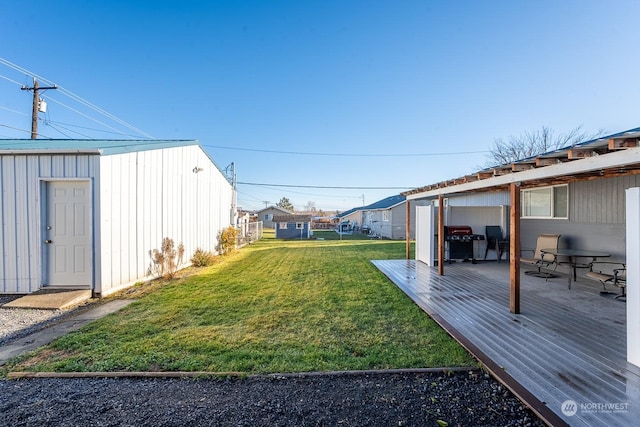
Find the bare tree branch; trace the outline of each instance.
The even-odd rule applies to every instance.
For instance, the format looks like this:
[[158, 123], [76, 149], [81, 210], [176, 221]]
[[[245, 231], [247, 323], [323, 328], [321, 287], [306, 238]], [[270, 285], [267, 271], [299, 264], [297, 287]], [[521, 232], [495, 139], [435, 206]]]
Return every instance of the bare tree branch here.
[[505, 140], [501, 138], [497, 138], [493, 141], [493, 145], [487, 156], [486, 167], [491, 167], [499, 165], [507, 164], [573, 145], [600, 137], [606, 132], [602, 129], [593, 133], [589, 133], [583, 130], [582, 126], [578, 126], [567, 133], [563, 134], [555, 135], [553, 130], [545, 125], [540, 128], [532, 131], [526, 131], [519, 135], [515, 136], [511, 135]]

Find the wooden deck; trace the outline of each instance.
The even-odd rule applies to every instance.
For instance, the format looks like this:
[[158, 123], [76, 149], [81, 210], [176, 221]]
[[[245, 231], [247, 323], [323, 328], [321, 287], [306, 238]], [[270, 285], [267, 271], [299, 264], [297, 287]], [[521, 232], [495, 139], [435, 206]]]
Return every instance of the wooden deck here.
[[[445, 265], [445, 276], [438, 276], [437, 269], [413, 260], [372, 260], [375, 266], [482, 361], [502, 381], [513, 381], [508, 386], [522, 398], [533, 397], [538, 400], [538, 411], [550, 424], [560, 421], [579, 426], [637, 426], [640, 419], [640, 368], [626, 362], [626, 307], [624, 302], [601, 296], [602, 287], [596, 282], [580, 279], [568, 289], [566, 275], [547, 280], [523, 275], [521, 281], [521, 314], [516, 315], [509, 313], [509, 263], [481, 262], [477, 264], [455, 263]], [[575, 402], [576, 415], [568, 415], [572, 405], [562, 406], [568, 401]]]

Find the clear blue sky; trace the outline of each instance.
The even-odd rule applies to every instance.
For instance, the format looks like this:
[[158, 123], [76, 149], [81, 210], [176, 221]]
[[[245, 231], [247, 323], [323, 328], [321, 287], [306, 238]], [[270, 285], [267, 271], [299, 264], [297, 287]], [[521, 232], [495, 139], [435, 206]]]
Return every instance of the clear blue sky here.
[[[380, 199], [407, 190], [479, 171], [494, 140], [547, 126], [561, 134], [582, 124], [583, 130], [616, 132], [640, 126], [639, 108], [640, 92], [640, 33], [638, 1], [310, 1], [162, 1], [118, 0], [100, 1], [4, 1], [0, 11], [0, 58], [47, 79], [144, 132], [139, 134], [86, 107], [59, 91], [47, 91], [48, 113], [41, 114], [40, 135], [55, 138], [141, 138], [198, 139], [221, 169], [234, 161], [240, 183], [359, 188], [333, 189], [239, 185], [239, 205], [250, 210], [288, 197], [299, 210], [310, 201], [323, 210], [344, 210]], [[31, 95], [19, 87], [33, 83], [27, 74], [0, 63], [0, 138], [29, 138]]]

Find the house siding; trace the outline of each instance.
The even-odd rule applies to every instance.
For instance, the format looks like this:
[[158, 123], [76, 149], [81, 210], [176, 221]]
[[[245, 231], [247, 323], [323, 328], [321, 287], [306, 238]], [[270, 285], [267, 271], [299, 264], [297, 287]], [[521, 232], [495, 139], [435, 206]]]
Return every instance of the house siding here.
[[561, 234], [560, 246], [592, 250], [604, 251], [611, 254], [611, 260], [624, 261], [626, 251], [625, 246], [626, 239], [625, 230], [625, 189], [640, 186], [640, 176], [633, 175], [573, 183], [569, 184], [569, 219], [521, 219], [522, 249], [534, 248], [536, 236], [545, 233]]
[[278, 238], [288, 239], [293, 238], [309, 238], [310, 236], [309, 225], [308, 221], [303, 223], [303, 228], [301, 229], [296, 228], [296, 222], [287, 223], [287, 229], [281, 229], [279, 223], [276, 223], [276, 233], [275, 237]]

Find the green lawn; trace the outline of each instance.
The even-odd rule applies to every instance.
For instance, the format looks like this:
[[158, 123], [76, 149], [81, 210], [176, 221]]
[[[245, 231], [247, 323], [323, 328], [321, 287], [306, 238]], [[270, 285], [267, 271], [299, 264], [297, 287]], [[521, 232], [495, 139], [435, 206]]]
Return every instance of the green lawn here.
[[408, 298], [369, 262], [373, 259], [404, 259], [406, 242], [342, 238], [332, 231], [314, 233], [325, 240], [291, 241], [275, 240], [270, 233], [262, 240], [218, 260], [213, 267], [184, 270], [180, 279], [140, 286], [126, 294], [140, 298], [126, 308], [59, 339], [29, 357], [24, 357], [8, 366], [10, 370], [45, 371], [199, 371], [257, 373], [431, 367], [477, 366], [475, 361]]

